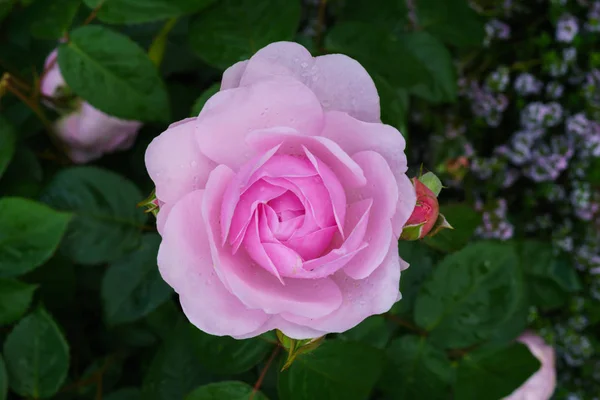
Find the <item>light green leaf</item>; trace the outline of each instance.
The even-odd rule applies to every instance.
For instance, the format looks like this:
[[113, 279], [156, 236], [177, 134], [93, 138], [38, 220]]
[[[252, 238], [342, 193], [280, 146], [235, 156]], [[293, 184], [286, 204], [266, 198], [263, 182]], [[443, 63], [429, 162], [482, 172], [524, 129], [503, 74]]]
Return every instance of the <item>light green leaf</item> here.
[[24, 283], [16, 280], [8, 279], [0, 279], [0, 325], [5, 325], [13, 322], [19, 319], [27, 310], [31, 302], [32, 298], [37, 286]]
[[89, 8], [94, 9], [100, 5], [98, 13], [98, 17], [102, 22], [114, 24], [129, 24], [150, 22], [169, 18], [173, 18], [200, 11], [216, 0], [83, 0]]
[[491, 347], [475, 351], [465, 356], [459, 364], [457, 371], [457, 377], [454, 390], [454, 399], [459, 400], [501, 399], [507, 396], [520, 386], [534, 373], [540, 368], [540, 362], [531, 353], [526, 346], [520, 343], [513, 343], [508, 346], [498, 347]]
[[0, 116], [0, 178], [1, 178], [9, 164], [14, 154], [16, 145], [16, 137], [14, 129], [10, 123], [4, 118]]
[[157, 265], [157, 254], [161, 239], [157, 234], [145, 234], [142, 240], [141, 246], [133, 252], [113, 263], [106, 272], [103, 279], [101, 291], [106, 321], [111, 325], [134, 321], [152, 312], [159, 306], [168, 300], [173, 292], [171, 288], [165, 283], [160, 275]]
[[22, 396], [30, 398], [49, 398], [55, 394], [66, 378], [69, 366], [69, 350], [68, 345], [59, 328], [49, 314], [44, 309], [39, 308], [20, 321], [8, 336], [4, 344], [4, 353], [10, 386], [13, 391]]
[[383, 355], [379, 350], [357, 342], [350, 342], [338, 340], [326, 340], [323, 344], [315, 350], [307, 354], [300, 355], [293, 363], [290, 368], [280, 373], [279, 377], [278, 390], [281, 399], [292, 400], [314, 400], [317, 395], [319, 399], [338, 400], [363, 400], [369, 397], [370, 392], [381, 374], [384, 360]]
[[385, 371], [381, 383], [382, 389], [394, 399], [401, 400], [425, 399], [432, 400], [442, 400], [447, 399], [448, 387], [451, 382], [453, 371], [449, 360], [444, 352], [428, 343], [425, 337], [403, 336], [393, 341], [386, 351], [390, 365]]
[[269, 400], [259, 391], [254, 391], [252, 386], [242, 382], [232, 381], [225, 381], [223, 382], [213, 383], [197, 388], [186, 397], [185, 400], [246, 400], [250, 398], [253, 392], [255, 396], [251, 397], [255, 400]]
[[499, 328], [513, 330], [506, 322], [512, 319], [522, 305], [524, 284], [516, 253], [511, 245], [484, 241], [469, 246], [464, 249], [445, 258], [422, 287], [416, 301], [414, 314], [417, 325], [430, 332], [429, 339], [432, 343], [445, 348], [460, 348], [480, 343], [500, 333]]
[[71, 214], [56, 211], [43, 204], [20, 198], [6, 197], [0, 199], [0, 276], [18, 276], [34, 269], [42, 264], [52, 256], [58, 246], [71, 218]]
[[234, 339], [228, 336], [219, 337], [207, 334], [190, 325], [191, 332], [190, 335], [198, 362], [211, 372], [222, 374], [238, 374], [246, 371], [258, 364], [269, 352], [273, 348], [272, 344], [259, 338], [254, 338], [243, 340]]
[[214, 84], [202, 92], [202, 93], [194, 103], [193, 108], [192, 106], [191, 117], [195, 117], [199, 115], [207, 100], [220, 90], [220, 83], [214, 83]]
[[65, 81], [74, 92], [95, 107], [108, 114], [122, 119], [146, 121], [168, 121], [170, 112], [167, 92], [156, 68], [143, 49], [127, 37], [104, 27], [95, 25], [81, 27], [71, 32], [69, 42], [61, 44], [58, 51], [58, 62]]
[[222, 0], [199, 15], [190, 28], [190, 44], [199, 57], [208, 63], [218, 68], [224, 69], [237, 62], [249, 58], [261, 48], [273, 42], [292, 39], [297, 30], [300, 20], [300, 0]]
[[113, 261], [138, 246], [141, 238], [143, 225], [147, 218], [143, 211], [135, 206], [144, 197], [135, 185], [123, 177], [112, 172], [94, 167], [74, 167], [60, 171], [55, 175], [42, 195], [42, 200], [57, 209], [70, 211], [75, 215], [63, 242], [62, 249], [74, 262], [85, 264], [96, 264]]

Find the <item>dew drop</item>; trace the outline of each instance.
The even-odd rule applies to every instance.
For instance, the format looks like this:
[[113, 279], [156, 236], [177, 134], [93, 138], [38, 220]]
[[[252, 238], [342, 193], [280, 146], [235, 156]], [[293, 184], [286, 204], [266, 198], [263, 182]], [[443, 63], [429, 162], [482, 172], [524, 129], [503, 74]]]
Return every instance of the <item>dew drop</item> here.
[[307, 68], [309, 64], [306, 62], [302, 62], [301, 65], [302, 68]]

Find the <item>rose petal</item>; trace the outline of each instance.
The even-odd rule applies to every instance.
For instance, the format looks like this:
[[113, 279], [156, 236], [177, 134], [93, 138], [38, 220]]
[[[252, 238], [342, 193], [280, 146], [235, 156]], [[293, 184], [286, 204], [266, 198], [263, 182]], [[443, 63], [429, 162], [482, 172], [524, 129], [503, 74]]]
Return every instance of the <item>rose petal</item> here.
[[250, 85], [262, 80], [283, 76], [294, 77], [311, 89], [316, 95], [325, 110], [335, 110], [345, 112], [361, 120], [375, 122], [379, 121], [380, 117], [379, 97], [373, 81], [367, 72], [357, 61], [344, 55], [336, 54], [322, 56], [315, 58], [301, 45], [291, 42], [279, 42], [268, 45], [260, 50], [249, 60], [239, 85]]
[[256, 151], [263, 152], [277, 144], [281, 145], [280, 150], [286, 154], [305, 155], [304, 148], [308, 149], [313, 155], [321, 160], [333, 171], [335, 175], [345, 187], [357, 187], [365, 184], [366, 180], [361, 169], [343, 149], [335, 142], [326, 138], [318, 136], [305, 136], [290, 128], [277, 127], [266, 130], [258, 130], [249, 133], [246, 138], [247, 143]]
[[164, 132], [153, 140], [148, 147], [145, 156], [145, 161], [148, 172], [156, 187], [156, 196], [161, 200], [168, 203], [176, 201], [192, 191], [204, 188], [210, 172], [216, 165], [200, 152], [194, 138], [195, 119], [191, 118], [172, 125]]
[[393, 236], [391, 220], [396, 211], [396, 206], [398, 202], [398, 187], [395, 179], [385, 159], [378, 153], [371, 151], [365, 151], [354, 154], [353, 158], [361, 167], [368, 181], [366, 186], [349, 191], [348, 196], [349, 201], [354, 201], [365, 198], [372, 198], [373, 206], [369, 218], [369, 223], [363, 240], [370, 246], [358, 254], [343, 268], [346, 274], [355, 279], [363, 279], [370, 275], [383, 261], [388, 249], [390, 240]]
[[220, 165], [210, 174], [202, 207], [202, 213], [209, 226], [209, 240], [213, 257], [213, 262], [218, 275], [230, 292], [235, 294], [248, 308], [262, 310], [269, 314], [277, 314], [287, 311], [310, 318], [317, 318], [328, 314], [339, 307], [342, 296], [337, 285], [329, 279], [319, 279], [319, 287], [315, 288], [314, 281], [305, 279], [284, 279], [285, 286], [281, 285], [278, 279], [259, 266], [243, 253], [239, 252], [234, 256], [229, 245], [219, 246], [215, 240], [220, 237], [220, 206], [226, 188], [233, 178], [234, 172], [225, 165]]
[[269, 80], [250, 85], [218, 92], [208, 100], [197, 119], [196, 138], [202, 152], [217, 163], [227, 165], [235, 169], [253, 157], [252, 149], [244, 139], [249, 131], [280, 126], [290, 127], [306, 135], [313, 135], [321, 131], [323, 123], [323, 113], [319, 102], [310, 89], [293, 79], [287, 78]]
[[276, 315], [274, 315], [255, 331], [248, 334], [235, 336], [236, 339], [244, 339], [254, 337], [266, 332], [276, 329], [280, 330], [288, 337], [299, 340], [304, 339], [317, 338], [326, 335], [327, 332], [317, 330], [290, 322]]
[[362, 280], [354, 280], [350, 278], [342, 271], [338, 271], [332, 278], [341, 288], [344, 298], [342, 305], [330, 314], [322, 318], [313, 320], [296, 316], [290, 313], [281, 314], [285, 319], [318, 330], [329, 332], [343, 332], [352, 328], [369, 316], [387, 312], [399, 298], [399, 288], [401, 265], [405, 263], [398, 255], [397, 240], [391, 240], [383, 263], [368, 277]]
[[396, 207], [396, 211], [392, 219], [392, 224], [393, 232], [396, 238], [399, 238], [402, 232], [404, 225], [411, 215], [416, 204], [416, 193], [413, 185], [409, 178], [404, 174], [396, 175], [399, 192], [398, 202]]
[[190, 321], [201, 330], [213, 335], [240, 335], [247, 334], [257, 329], [268, 320], [268, 316], [260, 310], [249, 310], [236, 298], [228, 292], [217, 277], [214, 271], [205, 223], [201, 214], [203, 198], [203, 191], [196, 191], [187, 195], [174, 206], [164, 227], [163, 237], [158, 256], [158, 264], [162, 277], [179, 294], [183, 310]]
[[242, 75], [245, 71], [248, 62], [247, 60], [238, 62], [229, 67], [223, 74], [221, 83], [220, 90], [225, 90], [239, 87]]

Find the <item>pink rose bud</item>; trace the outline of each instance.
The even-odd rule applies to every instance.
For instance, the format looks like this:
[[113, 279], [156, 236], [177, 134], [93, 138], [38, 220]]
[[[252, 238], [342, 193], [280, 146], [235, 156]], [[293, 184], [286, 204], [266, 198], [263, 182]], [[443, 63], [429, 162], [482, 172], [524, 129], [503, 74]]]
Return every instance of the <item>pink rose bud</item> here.
[[295, 42], [277, 42], [260, 50], [248, 60], [238, 62], [224, 72], [220, 91], [210, 97], [197, 117], [175, 123], [150, 143], [145, 158], [147, 170], [154, 183], [159, 204], [157, 227], [162, 239], [157, 261], [162, 278], [178, 293], [182, 308], [191, 323], [209, 334], [249, 338], [278, 328], [291, 356], [311, 349], [320, 342], [310, 339], [351, 329], [369, 316], [387, 312], [399, 298], [400, 272], [408, 266], [399, 256], [397, 240], [416, 203], [415, 189], [406, 175], [405, 139], [396, 129], [381, 122], [379, 98], [375, 84], [365, 69], [355, 60], [337, 53], [313, 58], [309, 51]]
[[534, 356], [540, 361], [541, 365], [540, 369], [527, 380], [523, 385], [518, 388], [510, 395], [503, 400], [527, 400], [531, 399], [540, 400], [549, 400], [552, 396], [555, 390], [556, 384], [555, 355], [553, 347], [546, 344], [542, 338], [530, 332], [526, 332], [516, 340], [526, 345]]
[[439, 205], [435, 193], [417, 178], [411, 178], [416, 192], [417, 200], [416, 205], [411, 215], [405, 225], [402, 233], [401, 238], [405, 240], [416, 240], [421, 239], [428, 235], [437, 222], [439, 214]]
[[[65, 144], [70, 158], [76, 163], [85, 163], [99, 158], [104, 154], [127, 149], [132, 146], [142, 123], [137, 121], [123, 120], [106, 114], [96, 109], [81, 99], [76, 98], [68, 104], [68, 111], [58, 110], [62, 115], [56, 122], [54, 128], [59, 140]], [[57, 60], [57, 51], [55, 50], [48, 57], [45, 63], [45, 72], [40, 83], [41, 94], [51, 98], [60, 99], [68, 97], [69, 89], [61, 74]]]

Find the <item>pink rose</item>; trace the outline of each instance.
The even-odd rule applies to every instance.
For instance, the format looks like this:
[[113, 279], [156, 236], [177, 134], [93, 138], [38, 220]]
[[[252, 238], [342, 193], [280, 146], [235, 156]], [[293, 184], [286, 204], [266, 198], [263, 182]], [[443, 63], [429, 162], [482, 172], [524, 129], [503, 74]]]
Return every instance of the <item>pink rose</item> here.
[[[60, 140], [66, 145], [69, 157], [76, 163], [85, 163], [99, 158], [105, 153], [110, 153], [120, 150], [126, 150], [132, 146], [142, 123], [135, 121], [122, 120], [99, 111], [86, 102], [77, 99], [75, 103], [75, 109], [61, 116], [55, 123], [55, 132]], [[45, 64], [46, 71], [40, 83], [41, 93], [47, 97], [56, 98], [60, 97], [68, 88], [61, 74], [57, 61], [57, 53], [55, 49], [47, 58]]]
[[553, 347], [546, 344], [542, 338], [530, 332], [526, 332], [516, 340], [526, 345], [534, 356], [540, 361], [541, 365], [540, 369], [533, 375], [520, 387], [503, 400], [549, 400], [554, 392], [556, 385], [555, 356]]
[[157, 224], [163, 239], [157, 260], [163, 279], [178, 292], [183, 310], [191, 322], [206, 333], [246, 338], [277, 328], [291, 338], [302, 339], [348, 330], [370, 315], [386, 312], [399, 298], [400, 271], [408, 266], [398, 255], [397, 239], [416, 202], [414, 189], [406, 173], [405, 141], [399, 131], [380, 122], [379, 98], [373, 80], [357, 61], [339, 54], [313, 58], [303, 46], [282, 41], [263, 48], [249, 60], [235, 64], [224, 73], [220, 91], [209, 99], [198, 117], [180, 121], [152, 141], [146, 153], [146, 166], [155, 185], [160, 207]]

